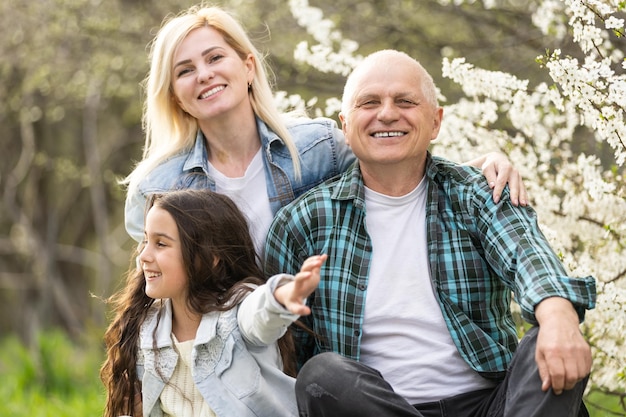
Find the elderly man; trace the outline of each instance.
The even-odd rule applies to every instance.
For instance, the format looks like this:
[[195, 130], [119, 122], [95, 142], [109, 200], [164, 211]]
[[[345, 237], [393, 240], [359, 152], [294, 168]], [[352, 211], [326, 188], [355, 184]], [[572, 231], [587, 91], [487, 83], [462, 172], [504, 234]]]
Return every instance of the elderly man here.
[[[387, 50], [371, 54], [350, 75], [344, 89], [341, 120], [346, 140], [359, 160], [344, 174], [319, 186], [279, 212], [268, 234], [266, 250], [266, 273], [295, 272], [307, 256], [320, 253], [328, 255], [318, 287], [306, 300], [312, 314], [302, 318], [312, 332], [296, 328], [296, 340], [301, 368], [296, 388], [301, 416], [451, 416], [460, 417], [493, 416], [572, 416], [587, 415], [581, 399], [591, 366], [591, 350], [578, 328], [586, 310], [595, 307], [595, 279], [568, 277], [558, 258], [539, 229], [535, 212], [530, 208], [514, 207], [506, 196], [496, 204], [490, 197], [490, 189], [480, 171], [429, 155], [428, 146], [438, 135], [444, 110], [437, 105], [434, 81], [419, 63], [402, 52]], [[512, 293], [521, 307], [523, 318], [533, 326], [519, 343], [510, 308]]]

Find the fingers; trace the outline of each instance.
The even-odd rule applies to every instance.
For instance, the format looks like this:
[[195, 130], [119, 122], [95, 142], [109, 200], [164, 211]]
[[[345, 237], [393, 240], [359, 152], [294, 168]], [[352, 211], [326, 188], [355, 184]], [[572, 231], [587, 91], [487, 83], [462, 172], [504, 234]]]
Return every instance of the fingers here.
[[519, 205], [526, 206], [528, 201], [527, 191], [519, 171], [515, 169], [508, 159], [504, 155], [496, 153], [489, 153], [486, 158], [482, 166], [483, 174], [488, 182], [489, 186], [493, 189], [493, 197], [495, 204], [500, 201], [504, 188], [508, 183], [510, 199], [513, 205], [517, 206]]
[[[508, 183], [509, 189], [509, 195], [511, 203], [516, 206], [519, 206], [520, 188], [524, 188], [519, 172], [516, 170], [508, 162], [491, 166], [484, 171], [485, 175], [489, 182], [490, 187], [493, 189], [493, 196], [494, 202], [498, 203], [501, 199], [502, 193]], [[486, 175], [488, 171], [490, 175]]]
[[493, 166], [485, 167], [483, 172], [490, 186], [493, 190], [493, 196], [494, 202], [498, 203], [505, 187], [508, 183], [509, 189], [509, 194], [512, 204], [516, 206], [527, 206], [528, 202], [528, 196], [526, 188], [520, 173], [509, 164], [508, 165], [499, 167]]
[[[572, 389], [581, 378], [578, 378], [578, 371], [575, 369], [571, 369], [572, 365], [568, 366], [563, 360], [558, 359], [551, 361], [549, 367], [544, 367], [540, 372], [542, 383], [542, 390], [546, 391], [551, 388], [555, 395], [560, 395], [565, 390]], [[575, 363], [573, 366], [576, 367]]]
[[302, 272], [307, 271], [312, 271], [316, 269], [317, 269], [319, 273], [319, 269], [323, 263], [324, 263], [327, 258], [327, 254], [321, 254], [323, 255], [318, 255], [312, 256], [306, 259], [302, 265], [301, 270]]
[[539, 375], [542, 382], [541, 388], [544, 392], [550, 389], [551, 385], [551, 380], [548, 368], [546, 361], [542, 358], [537, 358], [537, 362]]
[[565, 386], [565, 375], [566, 373], [562, 361], [555, 361], [551, 365], [549, 378], [550, 384], [554, 394], [559, 395], [562, 393]]
[[327, 258], [326, 254], [308, 257], [302, 264], [301, 271], [296, 274], [293, 281], [276, 290], [275, 295], [280, 302], [293, 314], [304, 315], [310, 314], [310, 309], [305, 303], [306, 298], [314, 291], [318, 284], [320, 279], [320, 273], [321, 267]]
[[542, 390], [546, 391], [551, 388], [556, 395], [560, 395], [563, 391], [572, 389], [576, 384], [587, 376], [591, 369], [592, 360], [590, 346], [583, 340], [581, 344], [576, 341], [569, 346], [557, 345], [537, 351], [536, 356], [539, 374], [542, 382]]
[[537, 360], [538, 370], [542, 383], [541, 388], [543, 392], [548, 391], [551, 387], [555, 395], [560, 395], [564, 389], [566, 370], [562, 358], [555, 352], [548, 352], [546, 355], [546, 350], [537, 350]]
[[316, 283], [312, 286], [311, 290], [307, 285], [307, 279], [313, 274], [310, 272], [301, 272], [296, 275], [294, 280], [284, 285], [277, 288], [274, 292], [274, 296], [278, 302], [284, 306], [290, 313], [298, 315], [306, 315], [310, 314], [310, 308], [306, 306], [305, 301], [306, 297], [315, 289]]
[[[495, 203], [498, 203], [500, 200], [502, 192], [506, 183], [506, 179], [502, 181], [502, 177], [508, 178], [508, 173], [502, 173], [502, 171], [497, 171], [495, 164], [485, 164], [483, 167], [483, 173], [489, 185], [493, 190], [493, 198]], [[500, 180], [498, 177], [500, 173]]]
[[311, 312], [310, 308], [304, 304], [299, 303], [295, 303], [289, 302], [285, 307], [290, 313], [302, 316], [309, 315]]
[[519, 204], [522, 206], [527, 206], [528, 204], [528, 196], [525, 184], [524, 183], [521, 174], [517, 174], [519, 175]]
[[293, 283], [292, 294], [291, 298], [296, 299], [303, 299], [307, 297], [315, 290], [319, 281], [319, 274], [315, 274], [310, 271], [305, 272], [299, 272], [295, 277]]
[[518, 205], [527, 206], [527, 191], [521, 176], [517, 169], [511, 168], [508, 175], [505, 179], [503, 174], [498, 173], [498, 177], [495, 184], [494, 195], [497, 193], [500, 195], [508, 181], [510, 199], [513, 205], [518, 206]]

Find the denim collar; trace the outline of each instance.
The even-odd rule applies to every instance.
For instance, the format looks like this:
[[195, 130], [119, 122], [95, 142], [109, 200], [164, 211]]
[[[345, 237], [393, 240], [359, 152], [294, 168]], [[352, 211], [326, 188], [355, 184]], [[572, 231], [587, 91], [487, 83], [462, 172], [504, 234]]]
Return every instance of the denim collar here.
[[[206, 146], [206, 140], [202, 131], [198, 129], [194, 145], [187, 157], [183, 166], [183, 171], [192, 171], [198, 168], [202, 169], [207, 176], [209, 172], [208, 163], [208, 154]], [[262, 146], [266, 150], [266, 154], [270, 155], [268, 151], [272, 144], [276, 142], [283, 146], [284, 144], [283, 140], [274, 132], [260, 118], [256, 117], [256, 122], [258, 134], [260, 138]]]

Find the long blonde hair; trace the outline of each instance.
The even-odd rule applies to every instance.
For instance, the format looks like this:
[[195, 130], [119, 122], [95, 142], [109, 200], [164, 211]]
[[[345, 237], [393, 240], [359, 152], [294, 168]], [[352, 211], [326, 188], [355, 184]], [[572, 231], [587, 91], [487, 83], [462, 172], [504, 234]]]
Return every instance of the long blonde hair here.
[[183, 150], [191, 149], [194, 144], [198, 128], [197, 120], [182, 110], [175, 100], [171, 87], [173, 57], [176, 49], [192, 30], [208, 26], [216, 30], [223, 36], [226, 43], [243, 59], [250, 54], [254, 55], [255, 75], [249, 90], [250, 101], [255, 115], [265, 122], [283, 141], [289, 150], [293, 162], [296, 178], [300, 178], [300, 166], [298, 152], [281, 114], [276, 108], [263, 57], [252, 43], [242, 25], [229, 13], [218, 7], [208, 7], [201, 4], [193, 6], [174, 17], [166, 18], [158, 33], [151, 44], [149, 57], [151, 64], [149, 72], [143, 83], [146, 96], [144, 106], [142, 123], [146, 136], [142, 160], [122, 183], [129, 185], [130, 193], [142, 179], [163, 160]]

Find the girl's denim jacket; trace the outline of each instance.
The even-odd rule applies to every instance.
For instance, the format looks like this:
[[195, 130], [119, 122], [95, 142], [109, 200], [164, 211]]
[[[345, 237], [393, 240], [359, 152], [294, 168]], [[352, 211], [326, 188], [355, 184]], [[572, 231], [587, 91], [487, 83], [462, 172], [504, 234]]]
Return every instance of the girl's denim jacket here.
[[[295, 397], [295, 380], [282, 372], [282, 363], [276, 342], [285, 332], [287, 328], [298, 316], [290, 313], [275, 300], [273, 293], [277, 285], [293, 276], [281, 274], [271, 277], [266, 284], [257, 288], [245, 298], [239, 306], [224, 312], [212, 312], [204, 315], [197, 331], [191, 358], [193, 380], [202, 396], [214, 412], [221, 417], [290, 417], [298, 415]], [[172, 328], [172, 311], [169, 299], [155, 302], [141, 328], [138, 350], [137, 373], [142, 382], [142, 397], [143, 415], [147, 417], [163, 417], [159, 397], [175, 369], [178, 359], [178, 354], [173, 345], [171, 334]]]
[[[300, 156], [301, 170], [301, 181], [295, 179], [291, 156], [283, 142], [264, 122], [257, 118], [257, 128], [262, 144], [264, 166], [267, 180], [267, 191], [272, 209], [274, 213], [314, 186], [345, 171], [355, 158], [351, 150], [346, 144], [342, 133], [333, 120], [325, 118], [293, 118], [287, 125]], [[139, 242], [143, 241], [143, 223], [146, 198], [151, 194], [180, 189], [215, 189], [215, 181], [209, 174], [208, 157], [204, 135], [199, 129], [194, 147], [174, 155], [162, 163], [147, 175], [139, 184], [134, 193], [127, 195], [125, 207], [125, 220], [126, 230], [132, 238]]]

